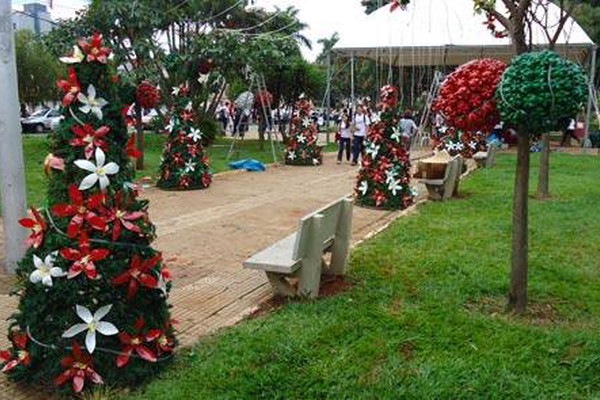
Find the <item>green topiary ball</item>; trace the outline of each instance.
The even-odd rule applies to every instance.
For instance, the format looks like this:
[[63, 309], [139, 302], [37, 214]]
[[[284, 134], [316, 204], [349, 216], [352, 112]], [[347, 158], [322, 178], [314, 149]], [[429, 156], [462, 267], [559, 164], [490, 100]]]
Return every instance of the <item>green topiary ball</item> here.
[[539, 134], [560, 129], [561, 120], [574, 117], [580, 109], [587, 96], [587, 79], [581, 67], [551, 51], [547, 51], [527, 53], [515, 57], [512, 63], [504, 73], [496, 95], [502, 120], [506, 123], [516, 126], [525, 128], [530, 134]]

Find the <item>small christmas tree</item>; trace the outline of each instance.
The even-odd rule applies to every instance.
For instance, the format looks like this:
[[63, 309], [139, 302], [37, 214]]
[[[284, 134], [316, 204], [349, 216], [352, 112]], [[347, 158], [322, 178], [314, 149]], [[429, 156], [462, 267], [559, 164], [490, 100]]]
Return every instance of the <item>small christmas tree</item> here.
[[157, 184], [159, 188], [174, 190], [186, 190], [201, 189], [209, 187], [212, 181], [208, 157], [205, 156], [202, 141], [202, 133], [197, 126], [198, 119], [192, 102], [188, 96], [189, 90], [187, 83], [173, 89], [173, 93], [175, 102], [168, 125], [165, 129], [170, 137], [164, 148], [160, 170], [160, 178]]
[[381, 99], [380, 108], [381, 114], [380, 121], [372, 124], [367, 133], [365, 155], [362, 160], [355, 189], [356, 195], [356, 201], [359, 205], [368, 206], [384, 209], [404, 209], [412, 204], [414, 195], [409, 185], [410, 177], [410, 169], [409, 152], [405, 146], [401, 133], [396, 127], [398, 122], [397, 107], [397, 89], [389, 85], [382, 87], [380, 95]]
[[29, 247], [17, 270], [20, 300], [18, 311], [12, 317], [9, 335], [13, 348], [0, 353], [0, 363], [12, 379], [57, 387], [61, 390], [79, 392], [92, 385], [133, 385], [154, 375], [170, 360], [175, 344], [167, 297], [170, 289], [169, 274], [162, 262], [161, 253], [150, 246], [156, 234], [147, 214], [148, 202], [139, 200], [128, 156], [134, 152], [122, 113], [125, 104], [118, 91], [118, 77], [108, 63], [110, 50], [102, 45], [102, 35], [96, 34], [89, 41], [81, 39], [71, 55], [60, 60], [70, 65], [68, 79], [59, 80], [58, 85], [64, 92], [62, 112], [65, 120], [51, 137], [51, 151], [46, 166], [50, 176], [46, 206], [38, 210], [32, 209], [32, 217], [21, 221], [22, 225], [33, 230], [27, 241]]
[[292, 126], [291, 133], [287, 142], [287, 148], [285, 152], [285, 163], [289, 165], [318, 165], [322, 164], [322, 147], [317, 145], [318, 135], [318, 131], [310, 116], [312, 109], [312, 103], [302, 97], [296, 104], [297, 111], [292, 120]]

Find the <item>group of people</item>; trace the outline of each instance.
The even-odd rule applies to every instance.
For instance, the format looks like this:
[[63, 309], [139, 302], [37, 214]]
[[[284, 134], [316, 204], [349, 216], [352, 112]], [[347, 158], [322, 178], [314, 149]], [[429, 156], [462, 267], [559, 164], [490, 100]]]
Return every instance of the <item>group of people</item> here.
[[[378, 116], [372, 113], [369, 108], [359, 103], [354, 114], [348, 109], [344, 109], [341, 114], [341, 118], [339, 126], [337, 163], [341, 164], [345, 154], [346, 162], [350, 162], [354, 166], [358, 164], [359, 158], [363, 152], [365, 139], [369, 125], [378, 120]], [[406, 109], [399, 121], [397, 126], [408, 149], [412, 140], [418, 129], [411, 111]]]

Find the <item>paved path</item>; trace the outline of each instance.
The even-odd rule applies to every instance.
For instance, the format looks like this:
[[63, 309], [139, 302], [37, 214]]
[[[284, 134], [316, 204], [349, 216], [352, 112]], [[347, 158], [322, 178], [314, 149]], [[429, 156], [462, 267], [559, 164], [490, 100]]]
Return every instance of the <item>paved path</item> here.
[[[153, 246], [162, 251], [174, 276], [174, 288], [169, 299], [173, 306], [173, 316], [178, 322], [179, 338], [183, 346], [188, 346], [198, 341], [201, 336], [236, 323], [255, 310], [260, 303], [273, 295], [263, 272], [242, 269], [242, 261], [267, 246], [293, 232], [302, 216], [352, 191], [357, 169], [347, 164], [336, 165], [332, 154], [326, 154], [324, 165], [320, 167], [271, 166], [263, 173], [241, 172], [218, 174], [209, 190], [185, 192], [167, 192], [151, 188], [142, 195], [150, 200], [150, 218], [156, 224], [158, 237]], [[353, 244], [400, 216], [400, 212], [379, 211], [355, 207], [353, 218]], [[7, 324], [6, 319], [16, 308], [18, 301], [5, 292], [0, 295], [0, 349], [7, 346], [5, 335]], [[7, 382], [4, 377], [0, 377], [0, 399], [18, 400], [28, 398], [39, 398], [34, 394]], [[5, 276], [0, 278], [5, 281], [11, 279]], [[412, 157], [424, 155], [419, 152]]]

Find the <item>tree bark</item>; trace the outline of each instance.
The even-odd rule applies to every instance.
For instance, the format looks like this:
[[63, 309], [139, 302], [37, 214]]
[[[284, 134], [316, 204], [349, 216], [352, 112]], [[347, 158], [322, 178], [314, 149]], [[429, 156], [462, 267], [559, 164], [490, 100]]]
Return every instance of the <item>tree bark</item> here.
[[514, 193], [513, 214], [512, 258], [510, 282], [510, 289], [508, 303], [508, 309], [518, 314], [522, 314], [526, 309], [527, 303], [527, 282], [528, 260], [528, 200], [530, 147], [528, 134], [522, 128], [518, 128], [518, 143], [517, 164]]
[[135, 115], [136, 137], [136, 145], [137, 149], [140, 153], [139, 157], [136, 160], [136, 170], [144, 170], [144, 158], [145, 144], [143, 128], [142, 119], [142, 109], [137, 103], [135, 106]]
[[540, 155], [539, 173], [538, 182], [537, 198], [540, 200], [545, 200], [550, 197], [549, 186], [550, 143], [550, 135], [545, 133], [542, 137], [542, 151]]

